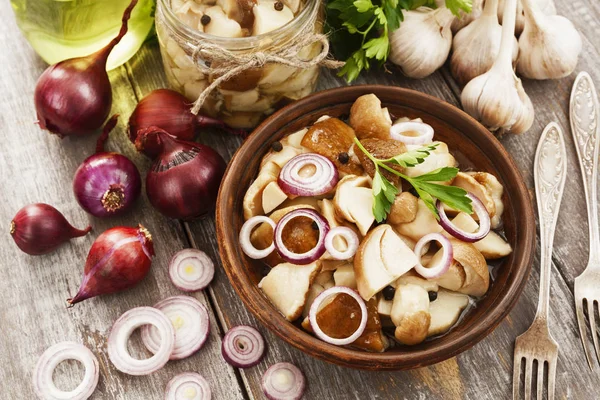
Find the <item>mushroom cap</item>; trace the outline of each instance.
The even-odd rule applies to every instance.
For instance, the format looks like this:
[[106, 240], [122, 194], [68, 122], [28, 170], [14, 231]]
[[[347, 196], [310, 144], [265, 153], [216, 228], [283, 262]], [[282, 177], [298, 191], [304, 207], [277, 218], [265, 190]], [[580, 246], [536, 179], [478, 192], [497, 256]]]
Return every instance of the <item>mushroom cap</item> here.
[[495, 213], [491, 219], [491, 225], [493, 229], [498, 228], [501, 224], [501, 220], [504, 209], [504, 204], [502, 199], [504, 191], [504, 188], [497, 178], [492, 174], [485, 172], [467, 172], [467, 174], [473, 177], [478, 182], [483, 185], [491, 196], [495, 205]]
[[387, 218], [387, 222], [393, 225], [412, 222], [416, 218], [418, 207], [418, 198], [408, 192], [402, 192], [395, 198], [390, 210], [390, 212]]
[[417, 202], [417, 210], [415, 218], [411, 222], [400, 224], [394, 226], [398, 233], [411, 239], [417, 242], [422, 237], [430, 233], [435, 233], [439, 232], [443, 229], [439, 224], [434, 215], [420, 198]]
[[408, 345], [415, 345], [424, 341], [427, 337], [431, 320], [429, 312], [421, 311], [404, 318], [400, 325], [397, 326], [394, 333], [396, 339], [403, 344]]
[[496, 213], [496, 208], [495, 203], [491, 195], [488, 191], [486, 187], [477, 181], [474, 177], [463, 172], [458, 172], [451, 185], [462, 188], [476, 196], [484, 205], [490, 216], [493, 217]]
[[350, 112], [349, 123], [354, 129], [358, 138], [363, 139], [373, 137], [384, 139], [390, 138], [391, 119], [387, 109], [382, 109], [380, 100], [373, 94], [367, 94], [357, 98], [351, 108]]
[[[363, 139], [362, 138], [361, 143], [366, 150], [374, 157], [380, 159], [388, 159], [406, 152], [406, 148], [405, 144], [393, 139], [381, 139], [376, 137]], [[354, 149], [354, 152], [359, 160], [366, 173], [372, 178], [374, 177], [375, 169], [375, 165], [364, 152], [359, 149]], [[380, 170], [381, 173], [391, 182], [395, 185], [398, 186], [400, 182], [400, 177], [388, 171]], [[402, 174], [406, 169], [396, 164], [390, 166]]]
[[347, 221], [355, 224], [363, 237], [368, 232], [375, 219], [373, 212], [373, 197], [372, 192], [369, 186], [370, 182], [369, 178], [363, 176], [347, 175], [338, 182], [335, 195], [333, 200], [337, 215]]

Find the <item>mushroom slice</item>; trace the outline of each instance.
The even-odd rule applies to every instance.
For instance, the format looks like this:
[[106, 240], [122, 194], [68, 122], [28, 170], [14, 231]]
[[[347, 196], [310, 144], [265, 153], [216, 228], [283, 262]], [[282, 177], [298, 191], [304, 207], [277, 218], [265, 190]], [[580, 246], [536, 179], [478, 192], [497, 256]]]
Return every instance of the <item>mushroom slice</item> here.
[[269, 299], [287, 320], [293, 321], [300, 317], [306, 302], [310, 287], [321, 266], [319, 261], [306, 265], [296, 265], [288, 263], [283, 263], [276, 266], [259, 282], [258, 286]]
[[504, 204], [502, 200], [504, 189], [502, 185], [494, 175], [486, 172], [468, 172], [467, 174], [473, 177], [478, 182], [483, 185], [491, 196], [494, 202], [496, 211], [494, 216], [491, 219], [491, 225], [495, 230], [501, 223], [501, 219], [504, 209]]
[[350, 113], [349, 122], [356, 132], [359, 139], [374, 137], [387, 140], [390, 136], [390, 130], [392, 123], [389, 113], [381, 107], [381, 101], [373, 94], [369, 94], [358, 97], [351, 108]]
[[[451, 239], [454, 259], [452, 264], [447, 272], [439, 278], [434, 279], [440, 286], [450, 290], [478, 297], [483, 296], [487, 291], [489, 287], [489, 270], [485, 259], [479, 250], [476, 249], [474, 245], [453, 239]], [[432, 259], [431, 263], [437, 262], [441, 256], [443, 249], [440, 249]]]
[[294, 18], [294, 14], [288, 6], [284, 4], [282, 9], [278, 11], [275, 7], [276, 0], [259, 0], [253, 8], [254, 18], [254, 24], [252, 33], [254, 36], [263, 34], [272, 31], [285, 25]]
[[[327, 199], [322, 199], [318, 204], [321, 211], [322, 216], [326, 219], [331, 229], [340, 226], [344, 226], [348, 227], [353, 230], [358, 234], [356, 227], [351, 224], [345, 224], [339, 221], [336, 215], [335, 207], [332, 201]], [[341, 251], [345, 251], [347, 249], [347, 245], [345, 241], [340, 236], [336, 236], [333, 241], [333, 244], [335, 248]], [[332, 258], [328, 251], [322, 257], [323, 260], [331, 260]]]
[[319, 294], [326, 290], [324, 287], [319, 284], [315, 282], [310, 286], [306, 299], [304, 307], [302, 312], [302, 316], [306, 318], [309, 314], [310, 308], [313, 302]]
[[391, 316], [392, 322], [396, 325], [395, 336], [398, 341], [407, 345], [414, 345], [422, 342], [426, 339], [430, 324], [431, 318], [429, 312], [429, 299], [428, 292], [419, 285], [409, 284], [405, 284], [397, 286], [392, 305]]
[[443, 167], [457, 167], [458, 165], [456, 160], [449, 152], [447, 144], [443, 142], [435, 142], [437, 145], [436, 149], [432, 151], [430, 155], [422, 163], [410, 168], [406, 168], [404, 174], [410, 177], [414, 177], [426, 174]]
[[288, 197], [281, 189], [276, 181], [271, 181], [264, 189], [262, 193], [262, 204], [263, 210], [265, 214], [269, 213], [283, 203]]
[[408, 223], [414, 221], [417, 215], [418, 205], [418, 198], [408, 192], [402, 192], [395, 198], [390, 210], [390, 212], [387, 218], [387, 222], [393, 225], [397, 224]]
[[351, 175], [347, 175], [338, 182], [336, 193], [333, 200], [337, 213], [347, 221], [356, 224], [360, 232], [364, 237], [375, 220], [373, 213], [373, 199], [372, 190], [365, 186], [369, 182], [368, 178]]
[[[486, 237], [479, 241], [472, 244], [482, 253], [485, 259], [498, 259], [506, 256], [512, 253], [512, 248], [500, 235], [493, 231], [490, 231]], [[469, 215], [461, 211], [451, 222], [459, 229], [472, 233], [478, 229], [478, 223]], [[447, 233], [446, 236], [450, 236]]]
[[489, 214], [492, 219], [496, 213], [495, 203], [491, 195], [485, 186], [481, 184], [472, 176], [462, 172], [458, 172], [451, 185], [462, 188], [476, 196], [484, 205]]
[[467, 306], [469, 303], [469, 297], [464, 294], [451, 292], [444, 290], [440, 290], [436, 300], [430, 303], [429, 308], [430, 318], [430, 323], [427, 336], [432, 336], [441, 334], [447, 332], [458, 320], [462, 312]]
[[420, 198], [418, 199], [416, 216], [412, 222], [395, 225], [395, 228], [399, 234], [403, 235], [417, 242], [422, 237], [430, 233], [436, 233], [442, 231], [443, 228], [439, 225], [434, 215]]
[[353, 289], [357, 289], [357, 284], [354, 269], [353, 263], [347, 263], [338, 267], [333, 274], [333, 278], [336, 286], [345, 286]]
[[419, 275], [413, 270], [411, 270], [397, 279], [395, 283], [395, 287], [402, 285], [411, 284], [421, 286], [425, 290], [429, 292], [432, 291], [436, 292], [440, 289], [436, 282], [429, 280], [423, 278]]
[[272, 162], [281, 168], [290, 160], [294, 157], [302, 153], [302, 150], [293, 146], [289, 145], [285, 145], [281, 150], [277, 152], [272, 150], [264, 156], [261, 162], [261, 169], [267, 162]]
[[210, 23], [204, 26], [204, 31], [209, 34], [217, 36], [231, 38], [242, 37], [243, 35], [242, 29], [239, 23], [232, 19], [228, 18], [223, 9], [219, 6], [212, 6], [205, 11], [205, 14], [211, 17]]
[[301, 197], [289, 198], [283, 202], [280, 208], [284, 208], [300, 206], [312, 208], [319, 209], [318, 205], [319, 199], [314, 196], [309, 197], [307, 196], [299, 196]]
[[221, 6], [227, 16], [239, 23], [242, 28], [248, 30], [252, 29], [254, 22], [253, 6], [257, 3], [252, 0], [217, 0], [217, 5]]
[[308, 128], [304, 128], [287, 136], [286, 136], [282, 139], [280, 141], [282, 145], [290, 145], [300, 149], [303, 150], [307, 151], [309, 149], [307, 149], [301, 144], [302, 140], [308, 131]]
[[330, 271], [323, 271], [321, 268], [321, 272], [315, 277], [314, 283], [324, 286], [328, 284], [328, 282], [332, 281], [333, 279], [333, 271], [329, 270]]
[[386, 317], [390, 317], [391, 315], [393, 305], [393, 301], [391, 300], [387, 300], [382, 296], [384, 295], [378, 295], [377, 312], [381, 315]]
[[[401, 142], [391, 139], [367, 138], [361, 140], [362, 146], [374, 157], [380, 159], [388, 159], [406, 152], [406, 146]], [[367, 155], [360, 149], [354, 148], [354, 153], [359, 160], [366, 173], [372, 178], [374, 177], [375, 169], [375, 165]], [[380, 169], [380, 172], [391, 182], [398, 187], [400, 181], [400, 177], [388, 171]], [[399, 172], [403, 173], [406, 169], [396, 164], [390, 166]]]
[[347, 264], [349, 262], [346, 260], [328, 260], [322, 259], [322, 270], [325, 270], [334, 271], [343, 266]]
[[264, 214], [262, 203], [263, 203], [263, 192], [268, 184], [277, 180], [277, 175], [273, 174], [269, 171], [260, 173], [255, 180], [250, 186], [246, 192], [243, 201], [244, 218], [247, 220], [254, 216]]
[[393, 282], [416, 265], [417, 259], [415, 255], [393, 230], [389, 225], [383, 224], [370, 231], [368, 235], [362, 241], [355, 255], [354, 262], [354, 270], [358, 291], [364, 300], [369, 300], [386, 286]]
[[289, 7], [291, 11], [295, 14], [299, 11], [301, 2], [299, 1], [301, 0], [283, 0], [283, 3]]

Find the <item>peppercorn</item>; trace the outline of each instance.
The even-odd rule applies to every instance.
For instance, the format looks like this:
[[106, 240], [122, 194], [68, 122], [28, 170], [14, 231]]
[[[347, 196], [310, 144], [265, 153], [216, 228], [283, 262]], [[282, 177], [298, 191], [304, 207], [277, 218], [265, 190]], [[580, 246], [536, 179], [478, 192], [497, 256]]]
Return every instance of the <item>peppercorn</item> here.
[[274, 5], [275, 10], [278, 11], [282, 11], [284, 7], [284, 5], [281, 1], [277, 1]]
[[204, 26], [208, 25], [211, 21], [211, 17], [209, 15], [205, 14], [201, 17], [200, 23]]
[[268, 275], [271, 270], [270, 266], [264, 265], [261, 271], [261, 273], [263, 277]]
[[347, 152], [343, 152], [338, 155], [338, 161], [343, 164], [347, 164], [349, 161], [349, 156]]
[[428, 294], [430, 302], [432, 302], [436, 300], [438, 296], [438, 293], [434, 291], [429, 291]]
[[280, 152], [283, 148], [283, 145], [278, 141], [274, 141], [271, 146], [272, 150], [276, 152]]
[[312, 229], [315, 230], [319, 230], [319, 226], [316, 221], [313, 221], [311, 225]]
[[395, 288], [392, 286], [389, 285], [385, 287], [382, 292], [384, 297], [384, 299], [389, 301], [393, 300], [395, 293]]

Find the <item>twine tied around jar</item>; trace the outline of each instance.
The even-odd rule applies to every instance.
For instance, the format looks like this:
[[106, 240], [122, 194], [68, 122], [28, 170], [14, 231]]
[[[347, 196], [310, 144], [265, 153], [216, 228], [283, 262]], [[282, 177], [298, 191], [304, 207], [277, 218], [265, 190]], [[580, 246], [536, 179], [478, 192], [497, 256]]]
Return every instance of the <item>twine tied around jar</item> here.
[[[202, 73], [206, 75], [214, 75], [218, 76], [213, 82], [202, 91], [192, 107], [191, 112], [196, 115], [212, 91], [222, 83], [249, 69], [262, 67], [269, 63], [275, 63], [301, 69], [306, 69], [318, 65], [330, 68], [341, 68], [345, 63], [327, 58], [329, 51], [329, 42], [326, 35], [322, 34], [300, 32], [292, 42], [278, 49], [267, 51], [233, 52], [213, 43], [205, 42], [197, 43], [191, 55], [192, 60]], [[301, 59], [297, 54], [304, 48], [319, 41], [322, 45], [320, 53], [310, 60]]]

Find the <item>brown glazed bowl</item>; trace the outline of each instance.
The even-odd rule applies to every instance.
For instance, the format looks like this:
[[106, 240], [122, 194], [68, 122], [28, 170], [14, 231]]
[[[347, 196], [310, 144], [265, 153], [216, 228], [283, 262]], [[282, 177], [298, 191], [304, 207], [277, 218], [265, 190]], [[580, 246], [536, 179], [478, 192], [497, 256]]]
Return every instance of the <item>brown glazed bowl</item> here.
[[[517, 166], [498, 140], [479, 123], [461, 110], [437, 98], [415, 91], [394, 87], [369, 85], [337, 88], [316, 93], [285, 107], [268, 118], [254, 131], [233, 157], [225, 174], [217, 201], [216, 218], [219, 249], [225, 270], [232, 285], [247, 307], [265, 326], [285, 341], [306, 353], [326, 361], [347, 367], [374, 370], [397, 370], [417, 368], [443, 361], [468, 349], [492, 332], [514, 306], [522, 291], [529, 275], [535, 250], [535, 219], [530, 197]], [[245, 192], [257, 174], [261, 158], [270, 148], [271, 144], [285, 136], [311, 124], [323, 115], [346, 118], [353, 103], [360, 95], [374, 93], [390, 111], [393, 116], [420, 117], [435, 129], [436, 139], [446, 142], [463, 167], [470, 164], [477, 170], [490, 172], [497, 176], [505, 188], [503, 201], [505, 205], [503, 221], [506, 237], [514, 250], [497, 268], [488, 292], [457, 326], [444, 336], [430, 340], [416, 346], [400, 346], [383, 353], [372, 353], [335, 346], [320, 340], [285, 319], [263, 294], [257, 285], [261, 278], [261, 262], [246, 257], [238, 243], [238, 234], [243, 223], [242, 202]]]

